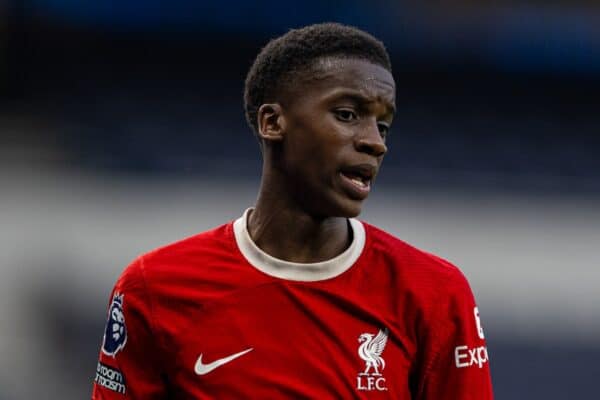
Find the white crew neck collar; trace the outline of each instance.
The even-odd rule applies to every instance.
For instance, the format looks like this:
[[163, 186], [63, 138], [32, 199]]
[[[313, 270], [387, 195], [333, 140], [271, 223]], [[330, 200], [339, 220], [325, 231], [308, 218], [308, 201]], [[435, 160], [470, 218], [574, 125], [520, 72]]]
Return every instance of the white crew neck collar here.
[[357, 260], [364, 249], [366, 236], [363, 224], [355, 219], [349, 219], [350, 225], [353, 231], [353, 240], [351, 244], [344, 252], [333, 258], [325, 261], [313, 263], [299, 263], [287, 261], [273, 257], [262, 250], [255, 244], [248, 233], [247, 224], [247, 219], [251, 209], [249, 208], [233, 224], [235, 240], [242, 254], [251, 265], [265, 274], [278, 278], [295, 281], [317, 281], [329, 279], [338, 276], [350, 268]]

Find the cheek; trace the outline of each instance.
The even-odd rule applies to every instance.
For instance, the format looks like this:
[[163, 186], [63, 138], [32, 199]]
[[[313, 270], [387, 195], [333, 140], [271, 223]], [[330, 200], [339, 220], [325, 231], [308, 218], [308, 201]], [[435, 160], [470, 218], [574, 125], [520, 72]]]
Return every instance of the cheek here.
[[325, 149], [330, 147], [330, 139], [327, 134], [328, 128], [322, 123], [317, 123], [308, 118], [295, 121], [294, 128], [287, 133], [287, 137], [288, 159], [298, 159], [302, 160], [319, 158]]
[[318, 181], [330, 183], [334, 172], [339, 168], [341, 154], [348, 146], [352, 147], [352, 132], [348, 129], [344, 130], [344, 126], [340, 126], [335, 117], [326, 112], [313, 110], [312, 112], [294, 115], [289, 121], [288, 130], [285, 141], [285, 161], [288, 171], [299, 178], [310, 179], [313, 183]]

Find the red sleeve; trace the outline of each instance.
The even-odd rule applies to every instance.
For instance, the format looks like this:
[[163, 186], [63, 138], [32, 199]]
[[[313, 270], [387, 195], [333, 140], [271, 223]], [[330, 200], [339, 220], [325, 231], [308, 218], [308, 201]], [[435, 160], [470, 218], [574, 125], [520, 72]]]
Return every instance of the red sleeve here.
[[492, 400], [493, 396], [490, 373], [488, 353], [478, 309], [472, 292], [466, 279], [457, 269], [453, 269], [453, 273], [445, 288], [441, 288], [442, 293], [441, 297], [435, 305], [434, 319], [427, 335], [427, 348], [425, 352], [425, 367], [419, 381], [419, 393], [416, 399], [423, 400], [451, 399], [456, 400]]
[[125, 400], [134, 399], [153, 400], [166, 398], [166, 389], [161, 368], [161, 348], [153, 324], [152, 309], [143, 274], [143, 265], [140, 258], [126, 268], [117, 282], [111, 294], [104, 335], [92, 391], [92, 400]]

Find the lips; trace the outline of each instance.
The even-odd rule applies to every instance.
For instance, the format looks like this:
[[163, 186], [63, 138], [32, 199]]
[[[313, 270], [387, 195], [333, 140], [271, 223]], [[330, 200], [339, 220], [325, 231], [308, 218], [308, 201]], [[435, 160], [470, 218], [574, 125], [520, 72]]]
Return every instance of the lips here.
[[341, 169], [340, 174], [342, 181], [342, 185], [349, 196], [357, 200], [364, 200], [369, 194], [371, 187], [371, 183], [377, 169], [375, 166], [368, 164], [361, 164], [347, 167]]

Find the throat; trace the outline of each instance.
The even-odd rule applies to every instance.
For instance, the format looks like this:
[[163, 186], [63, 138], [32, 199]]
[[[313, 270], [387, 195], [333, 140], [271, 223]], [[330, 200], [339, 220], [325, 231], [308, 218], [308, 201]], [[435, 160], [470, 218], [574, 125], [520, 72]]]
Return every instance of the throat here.
[[316, 220], [309, 216], [295, 216], [288, 212], [277, 213], [272, 211], [267, 214], [262, 214], [258, 208], [248, 214], [247, 227], [251, 239], [261, 250], [275, 258], [296, 263], [315, 263], [329, 260], [343, 253], [351, 244], [353, 240], [353, 232], [349, 222], [346, 218], [334, 217], [321, 220]]

